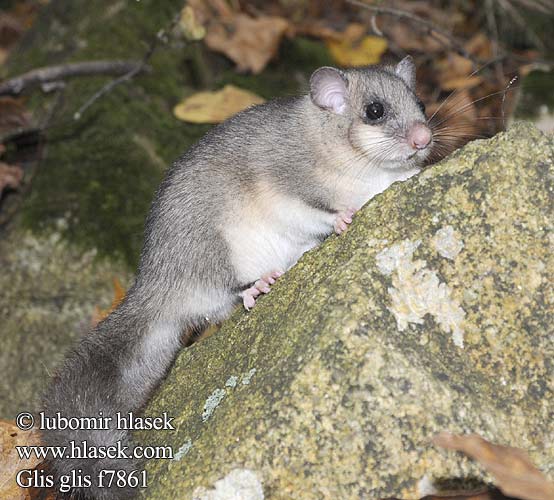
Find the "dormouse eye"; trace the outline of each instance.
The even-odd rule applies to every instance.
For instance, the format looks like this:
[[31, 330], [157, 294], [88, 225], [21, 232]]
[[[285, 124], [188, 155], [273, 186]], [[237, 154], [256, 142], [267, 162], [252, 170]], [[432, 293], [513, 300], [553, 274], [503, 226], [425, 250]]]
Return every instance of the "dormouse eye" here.
[[425, 114], [426, 108], [425, 104], [420, 100], [418, 98], [417, 104], [420, 110], [423, 114]]
[[374, 121], [379, 119], [383, 117], [384, 113], [384, 106], [379, 102], [371, 102], [366, 108], [366, 117], [370, 120]]

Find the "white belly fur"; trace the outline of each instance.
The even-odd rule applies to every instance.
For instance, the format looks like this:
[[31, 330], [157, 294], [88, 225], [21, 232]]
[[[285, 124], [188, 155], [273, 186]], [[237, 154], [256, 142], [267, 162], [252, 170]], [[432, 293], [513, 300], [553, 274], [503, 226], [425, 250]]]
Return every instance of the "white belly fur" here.
[[[300, 200], [276, 192], [266, 187], [259, 192], [264, 194], [254, 198], [248, 203], [237, 203], [233, 211], [233, 217], [223, 232], [231, 252], [231, 258], [238, 280], [245, 284], [255, 281], [265, 274], [275, 270], [285, 271], [294, 265], [303, 253], [317, 245], [320, 241], [319, 236], [332, 233], [335, 215], [311, 207]], [[349, 208], [359, 209], [369, 200], [389, 187], [393, 182], [405, 180], [415, 174], [417, 170], [404, 171], [388, 170], [381, 170], [372, 174], [371, 182], [359, 178], [355, 179], [343, 178], [333, 184], [337, 194], [335, 202], [337, 211]]]

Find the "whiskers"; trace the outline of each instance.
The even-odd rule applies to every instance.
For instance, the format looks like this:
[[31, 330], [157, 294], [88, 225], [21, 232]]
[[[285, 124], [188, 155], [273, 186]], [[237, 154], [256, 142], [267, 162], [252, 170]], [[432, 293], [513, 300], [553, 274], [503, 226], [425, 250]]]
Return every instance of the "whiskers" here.
[[[491, 137], [495, 133], [506, 128], [506, 98], [508, 93], [518, 88], [517, 76], [510, 79], [504, 89], [492, 92], [471, 100], [467, 90], [458, 89], [449, 94], [426, 122], [433, 132], [433, 147], [427, 163], [435, 163], [471, 140]], [[495, 105], [499, 115], [480, 116], [476, 104], [483, 102], [498, 97], [500, 102]], [[469, 77], [482, 70], [483, 67], [475, 71]]]

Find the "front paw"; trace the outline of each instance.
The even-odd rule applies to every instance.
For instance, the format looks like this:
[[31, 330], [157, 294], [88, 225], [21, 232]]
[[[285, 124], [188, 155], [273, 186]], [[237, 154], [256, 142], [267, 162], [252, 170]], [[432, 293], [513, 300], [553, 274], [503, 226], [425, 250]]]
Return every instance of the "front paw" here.
[[355, 214], [357, 210], [352, 208], [349, 208], [345, 210], [337, 213], [334, 224], [335, 233], [339, 235], [348, 229], [348, 225], [352, 222], [352, 218], [354, 214]]

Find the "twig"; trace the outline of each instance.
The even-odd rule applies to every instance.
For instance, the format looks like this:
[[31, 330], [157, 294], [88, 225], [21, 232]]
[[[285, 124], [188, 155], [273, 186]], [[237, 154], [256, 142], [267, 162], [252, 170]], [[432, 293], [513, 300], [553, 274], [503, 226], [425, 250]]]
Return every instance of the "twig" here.
[[529, 23], [525, 19], [512, 4], [509, 0], [497, 0], [500, 7], [504, 9], [512, 19], [523, 31], [527, 36], [532, 43], [543, 53], [545, 53], [546, 49], [545, 45], [539, 36], [530, 28]]
[[140, 72], [146, 68], [150, 59], [154, 53], [160, 42], [165, 43], [167, 42], [167, 35], [173, 30], [180, 20], [180, 10], [173, 18], [168, 27], [159, 31], [149, 46], [147, 51], [138, 66], [130, 70], [125, 74], [116, 79], [109, 82], [101, 88], [94, 94], [74, 113], [73, 117], [75, 120], [79, 120], [83, 114], [93, 103], [112, 90], [117, 86], [130, 80]]
[[438, 27], [433, 23], [419, 16], [403, 10], [385, 7], [370, 5], [362, 1], [356, 0], [345, 0], [351, 4], [366, 9], [377, 14], [392, 16], [401, 19], [406, 19], [412, 22], [416, 28], [422, 29], [441, 44], [446, 45], [444, 39], [446, 39], [451, 47], [460, 55], [473, 62], [474, 66], [482, 65], [484, 62], [476, 58], [467, 51], [460, 42], [453, 37], [450, 33]]
[[492, 43], [491, 43], [493, 54], [493, 58], [496, 60], [494, 66], [498, 82], [502, 82], [504, 79], [504, 72], [502, 62], [502, 60], [498, 58], [500, 44], [498, 26], [496, 20], [494, 1], [496, 0], [486, 0], [486, 12], [487, 22], [492, 38]]
[[0, 84], [0, 95], [12, 95], [21, 93], [24, 90], [36, 86], [78, 76], [99, 75], [125, 74], [133, 71], [146, 69], [143, 64], [136, 61], [90, 61], [86, 62], [72, 63], [46, 67], [35, 69], [19, 76], [8, 80]]

